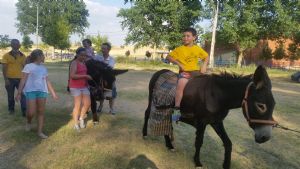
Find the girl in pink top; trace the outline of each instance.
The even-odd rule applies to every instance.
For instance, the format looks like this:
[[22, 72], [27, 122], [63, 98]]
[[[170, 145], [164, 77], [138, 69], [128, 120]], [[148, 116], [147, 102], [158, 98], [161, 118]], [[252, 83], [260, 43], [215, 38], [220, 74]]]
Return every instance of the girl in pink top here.
[[91, 76], [87, 75], [87, 68], [85, 64], [86, 56], [87, 58], [86, 49], [81, 47], [76, 50], [76, 59], [75, 59], [71, 62], [70, 71], [70, 80], [69, 85], [71, 94], [74, 98], [73, 118], [75, 123], [74, 127], [78, 132], [81, 128], [85, 128], [84, 119], [86, 113], [90, 107], [91, 102], [90, 99], [90, 93], [88, 87], [87, 80], [92, 80]]

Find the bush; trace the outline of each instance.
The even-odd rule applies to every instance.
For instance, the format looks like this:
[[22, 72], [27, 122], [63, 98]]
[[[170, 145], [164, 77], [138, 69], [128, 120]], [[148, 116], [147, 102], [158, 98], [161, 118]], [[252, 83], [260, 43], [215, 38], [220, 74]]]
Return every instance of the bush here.
[[260, 58], [264, 60], [272, 59], [273, 56], [272, 51], [268, 44], [265, 44], [263, 47], [262, 51], [260, 55]]
[[128, 49], [125, 53], [125, 56], [128, 57], [130, 56], [130, 51]]
[[145, 56], [148, 58], [150, 58], [152, 54], [148, 51], [147, 50]]
[[295, 43], [291, 43], [293, 44], [290, 44], [288, 49], [290, 57], [289, 56], [290, 60], [295, 60], [300, 59], [300, 50]]
[[287, 56], [285, 52], [285, 50], [283, 44], [284, 43], [280, 43], [278, 48], [276, 48], [276, 49], [273, 54], [274, 54], [274, 58], [278, 60], [288, 57]]

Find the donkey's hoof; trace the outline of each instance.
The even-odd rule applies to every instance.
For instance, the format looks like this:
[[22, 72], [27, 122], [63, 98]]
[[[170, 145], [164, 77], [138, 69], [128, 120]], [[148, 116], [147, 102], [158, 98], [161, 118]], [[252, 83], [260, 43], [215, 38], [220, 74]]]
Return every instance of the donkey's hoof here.
[[147, 135], [143, 135], [143, 139], [147, 139], [149, 137]]
[[194, 169], [203, 169], [203, 167], [201, 166], [199, 166]]
[[175, 148], [171, 148], [169, 149], [171, 152], [175, 152], [176, 151]]
[[99, 125], [99, 121], [94, 121], [93, 124], [94, 126]]

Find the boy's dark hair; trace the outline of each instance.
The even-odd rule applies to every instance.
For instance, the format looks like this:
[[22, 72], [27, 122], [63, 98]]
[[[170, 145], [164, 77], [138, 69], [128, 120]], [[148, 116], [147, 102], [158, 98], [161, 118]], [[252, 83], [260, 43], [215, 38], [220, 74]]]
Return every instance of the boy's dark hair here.
[[103, 43], [102, 44], [102, 45], [106, 45], [110, 51], [111, 49], [111, 44], [107, 42]]
[[92, 41], [89, 39], [85, 39], [81, 41], [83, 42], [82, 43], [86, 42], [91, 46], [92, 45]]
[[183, 30], [185, 31], [182, 32], [188, 32], [192, 33], [193, 36], [197, 36], [197, 31], [193, 28], [190, 27]]
[[39, 49], [36, 49], [32, 51], [29, 57], [29, 62], [32, 63], [34, 62], [39, 58], [37, 57], [44, 56], [43, 51]]

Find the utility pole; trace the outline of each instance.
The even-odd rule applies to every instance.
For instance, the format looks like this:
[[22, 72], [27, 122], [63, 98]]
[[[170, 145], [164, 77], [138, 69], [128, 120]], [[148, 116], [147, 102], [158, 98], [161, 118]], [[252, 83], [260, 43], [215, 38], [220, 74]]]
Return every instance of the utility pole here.
[[214, 10], [214, 16], [212, 30], [212, 35], [211, 46], [209, 60], [209, 68], [213, 68], [214, 66], [214, 57], [215, 41], [216, 32], [217, 24], [218, 16], [219, 2], [220, 1], [216, 0], [217, 4], [216, 2], [216, 8]]
[[36, 17], [37, 21], [36, 28], [36, 41], [37, 49], [39, 45], [38, 38], [39, 24], [39, 5], [37, 2], [37, 10]]

